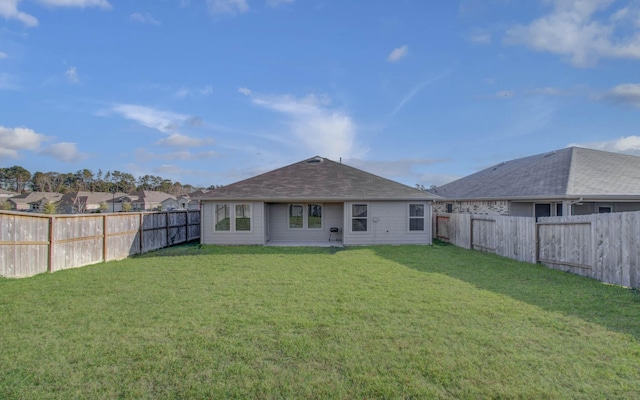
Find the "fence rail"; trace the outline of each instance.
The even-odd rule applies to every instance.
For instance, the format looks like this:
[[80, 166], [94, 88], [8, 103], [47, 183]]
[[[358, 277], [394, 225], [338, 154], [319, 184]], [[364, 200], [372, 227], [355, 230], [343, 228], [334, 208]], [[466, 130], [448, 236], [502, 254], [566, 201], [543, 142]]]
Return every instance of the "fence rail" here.
[[534, 263], [542, 263], [549, 267], [587, 276], [604, 282], [631, 287], [640, 287], [640, 212], [626, 212], [624, 213], [598, 214], [564, 217], [545, 217], [536, 222], [534, 218], [491, 215], [457, 214], [434, 214], [434, 237], [464, 248], [491, 252], [514, 259]]
[[59, 215], [50, 216], [38, 214], [0, 211], [0, 276], [9, 277], [26, 277], [45, 272], [51, 272], [119, 259], [200, 238], [200, 211], [196, 210], [182, 211], [105, 214]]

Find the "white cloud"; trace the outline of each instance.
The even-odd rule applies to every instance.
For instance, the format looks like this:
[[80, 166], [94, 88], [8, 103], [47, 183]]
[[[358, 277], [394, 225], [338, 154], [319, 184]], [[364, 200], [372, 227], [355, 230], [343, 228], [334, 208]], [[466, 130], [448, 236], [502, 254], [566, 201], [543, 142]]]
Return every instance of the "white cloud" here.
[[[413, 159], [400, 159], [392, 161], [369, 160], [355, 159], [349, 159], [343, 160], [344, 163], [377, 175], [388, 178], [393, 178], [398, 180], [407, 182], [406, 184], [412, 186], [416, 183], [424, 183], [420, 180], [423, 175], [418, 170], [424, 167], [448, 161], [445, 159], [422, 159], [417, 158]], [[408, 181], [416, 181], [411, 183]]]
[[213, 141], [209, 140], [206, 140], [194, 138], [181, 134], [175, 133], [164, 139], [159, 140], [156, 144], [163, 146], [174, 147], [197, 147], [209, 144]]
[[61, 143], [56, 143], [46, 148], [41, 151], [42, 154], [48, 155], [60, 161], [67, 162], [74, 162], [81, 161], [87, 158], [87, 154], [80, 153], [75, 143], [63, 142], [59, 142]]
[[0, 73], [0, 90], [18, 90], [19, 86], [16, 81], [17, 81], [16, 77], [7, 73]]
[[145, 24], [160, 25], [160, 21], [154, 17], [154, 16], [149, 13], [145, 13], [135, 12], [137, 13], [133, 13], [128, 17], [132, 21], [137, 22]]
[[[536, 51], [549, 52], [567, 57], [574, 66], [585, 67], [595, 65], [600, 58], [625, 58], [640, 59], [640, 35], [636, 29], [628, 30], [623, 29], [628, 22], [626, 16], [630, 13], [619, 10], [610, 10], [613, 0], [546, 0], [554, 5], [553, 11], [525, 26], [519, 25], [509, 29], [506, 33], [505, 42], [512, 44], [522, 44]], [[609, 10], [609, 19], [602, 17]], [[636, 22], [640, 21], [639, 17]]]
[[41, 3], [49, 6], [64, 7], [77, 7], [81, 8], [92, 7], [98, 7], [104, 9], [111, 9], [112, 7], [108, 0], [37, 0]]
[[616, 86], [612, 89], [604, 94], [604, 98], [617, 103], [627, 104], [633, 106], [640, 107], [640, 84], [636, 83], [629, 83]]
[[392, 118], [408, 103], [421, 91], [426, 87], [431, 84], [445, 77], [451, 73], [451, 69], [441, 74], [423, 81], [414, 86], [404, 97], [392, 112], [390, 116]]
[[488, 32], [481, 30], [477, 30], [470, 34], [468, 39], [473, 43], [480, 44], [490, 44], [492, 40], [491, 34]]
[[220, 14], [230, 14], [234, 15], [238, 13], [243, 13], [248, 11], [249, 7], [246, 0], [207, 0], [208, 9], [211, 13], [215, 15]]
[[35, 17], [31, 15], [18, 10], [18, 3], [22, 0], [0, 0], [0, 15], [6, 19], [15, 19], [21, 22], [28, 27], [34, 27], [38, 25], [38, 21]]
[[21, 127], [15, 128], [11, 128], [0, 126], [0, 143], [3, 143], [0, 147], [0, 159], [5, 158], [9, 158], [16, 159], [20, 158], [19, 152], [23, 150], [28, 150], [35, 151], [39, 149], [42, 142], [48, 140], [47, 136], [37, 133], [32, 129]]
[[294, 3], [295, 0], [266, 0], [266, 4], [270, 7], [274, 8], [285, 4], [290, 4]]
[[[21, 22], [28, 27], [33, 27], [38, 26], [38, 20], [33, 16], [18, 10], [18, 5], [21, 0], [0, 0], [0, 16], [6, 19], [15, 19]], [[104, 9], [111, 9], [112, 7], [108, 0], [38, 0], [38, 2], [46, 6], [59, 7], [77, 7], [81, 8], [90, 7], [98, 7]]]
[[0, 52], [0, 60], [2, 60], [8, 58], [8, 54], [4, 52]]
[[207, 96], [213, 93], [213, 89], [211, 85], [207, 85], [200, 88], [192, 88], [182, 87], [177, 90], [174, 94], [175, 97], [180, 98], [185, 98], [189, 96], [198, 94], [203, 96]]
[[296, 145], [302, 144], [306, 151], [333, 159], [345, 158], [353, 156], [355, 151], [355, 141], [357, 130], [356, 124], [346, 112], [330, 108], [330, 99], [325, 96], [318, 96], [311, 94], [303, 98], [298, 98], [288, 95], [258, 95], [245, 88], [241, 88], [240, 91], [249, 97], [253, 103], [260, 106], [282, 114], [286, 116], [286, 123], [289, 127], [292, 138]]
[[145, 149], [136, 149], [136, 159], [144, 162], [153, 160], [172, 161], [179, 160], [186, 161], [198, 159], [210, 159], [218, 156], [218, 153], [212, 150], [211, 151], [193, 152], [186, 150], [177, 151], [168, 153], [157, 153], [149, 152]]
[[190, 117], [186, 115], [165, 111], [158, 110], [148, 107], [130, 104], [117, 104], [112, 107], [112, 111], [113, 111], [121, 115], [127, 119], [135, 121], [144, 126], [167, 134], [174, 133], [177, 129], [179, 125], [190, 119]]
[[402, 46], [394, 49], [387, 57], [387, 61], [394, 62], [396, 62], [405, 57], [408, 53], [408, 45], [404, 45]]
[[77, 68], [72, 66], [68, 68], [65, 72], [66, 77], [69, 82], [75, 84], [79, 83], [79, 77], [77, 72]]
[[251, 90], [245, 87], [240, 87], [238, 90], [238, 92], [248, 96], [250, 96], [252, 92], [251, 91]]
[[632, 135], [630, 136], [622, 137], [607, 141], [584, 143], [580, 144], [578, 143], [568, 145], [571, 146], [576, 146], [602, 150], [629, 154], [640, 155], [640, 136]]

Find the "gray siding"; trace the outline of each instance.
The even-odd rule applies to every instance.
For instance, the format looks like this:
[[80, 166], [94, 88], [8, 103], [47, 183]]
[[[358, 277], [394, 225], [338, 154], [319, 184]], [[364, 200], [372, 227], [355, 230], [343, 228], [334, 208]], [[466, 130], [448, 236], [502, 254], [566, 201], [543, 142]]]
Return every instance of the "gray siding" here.
[[[323, 204], [323, 220], [321, 229], [290, 229], [288, 222], [288, 208], [289, 204], [281, 203], [272, 203], [268, 204], [269, 214], [268, 218], [269, 222], [269, 241], [310, 241], [328, 241], [330, 233], [329, 230], [332, 227], [338, 227], [341, 233], [343, 230], [343, 203], [306, 203], [309, 204]], [[294, 203], [297, 204], [305, 204], [303, 203]]]
[[512, 202], [510, 208], [510, 216], [529, 217], [534, 217], [534, 207], [533, 203]]
[[640, 211], [640, 203], [636, 202], [595, 202], [597, 203], [589, 202], [585, 202], [581, 204], [573, 204], [572, 215], [583, 215], [599, 213], [598, 212], [599, 207], [611, 207], [613, 212], [623, 212]]
[[201, 213], [202, 234], [201, 243], [206, 244], [237, 245], [264, 245], [266, 241], [265, 238], [265, 232], [264, 221], [265, 223], [264, 211], [265, 207], [263, 202], [219, 202], [230, 204], [233, 213], [235, 204], [251, 204], [251, 232], [240, 232], [228, 231], [220, 232], [214, 230], [215, 223], [214, 206], [217, 202], [209, 201], [202, 201]]
[[[421, 232], [409, 232], [409, 218], [408, 211], [410, 203], [424, 203], [419, 201], [365, 201], [361, 202], [347, 202], [344, 206], [344, 235], [343, 244], [349, 245], [392, 244], [432, 244], [431, 212], [432, 208], [430, 202], [425, 202], [425, 230]], [[368, 232], [351, 232], [351, 204], [369, 204], [368, 215]]]

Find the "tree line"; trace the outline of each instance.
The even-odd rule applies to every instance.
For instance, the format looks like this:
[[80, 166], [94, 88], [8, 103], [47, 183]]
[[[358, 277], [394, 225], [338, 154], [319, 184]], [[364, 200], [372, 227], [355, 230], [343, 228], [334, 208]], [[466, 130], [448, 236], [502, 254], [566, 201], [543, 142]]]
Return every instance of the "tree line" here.
[[46, 192], [69, 193], [79, 191], [104, 192], [120, 192], [129, 193], [140, 190], [147, 190], [160, 191], [177, 196], [189, 193], [199, 189], [212, 190], [220, 185], [212, 185], [206, 188], [175, 182], [169, 179], [165, 179], [159, 176], [146, 175], [136, 178], [131, 174], [115, 170], [104, 173], [100, 168], [97, 173], [87, 169], [82, 169], [75, 172], [64, 173], [54, 172], [37, 172], [33, 173], [18, 165], [0, 169], [0, 187], [4, 189], [22, 193], [31, 191]]

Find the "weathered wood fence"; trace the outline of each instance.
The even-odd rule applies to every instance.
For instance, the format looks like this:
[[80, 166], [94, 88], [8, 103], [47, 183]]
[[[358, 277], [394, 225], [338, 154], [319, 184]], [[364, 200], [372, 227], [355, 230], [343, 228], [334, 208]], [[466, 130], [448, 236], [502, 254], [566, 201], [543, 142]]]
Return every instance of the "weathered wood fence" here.
[[183, 211], [104, 214], [48, 215], [0, 211], [0, 275], [6, 277], [26, 277], [45, 272], [51, 272], [119, 259], [200, 238], [200, 210]]
[[536, 223], [534, 218], [490, 215], [458, 214], [434, 214], [434, 237], [461, 247], [491, 252], [517, 260], [534, 263], [542, 263], [550, 267], [590, 277], [604, 282], [631, 287], [640, 287], [640, 212], [626, 212], [624, 213], [598, 214], [580, 216], [540, 218]]

